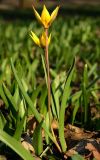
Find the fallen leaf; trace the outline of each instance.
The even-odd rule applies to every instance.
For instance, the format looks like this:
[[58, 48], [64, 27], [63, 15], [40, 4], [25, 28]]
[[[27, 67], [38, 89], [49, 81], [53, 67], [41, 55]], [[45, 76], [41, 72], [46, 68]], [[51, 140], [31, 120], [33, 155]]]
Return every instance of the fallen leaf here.
[[92, 138], [96, 133], [84, 130], [83, 128], [79, 128], [75, 126], [68, 124], [66, 128], [65, 129], [65, 138], [69, 139], [70, 138], [75, 140], [79, 140], [84, 139]]
[[100, 154], [97, 150], [91, 143], [87, 143], [87, 146], [85, 148], [92, 152], [94, 157], [96, 160], [100, 160]]
[[35, 153], [34, 149], [32, 145], [26, 141], [22, 141], [22, 145], [25, 149], [34, 153]]

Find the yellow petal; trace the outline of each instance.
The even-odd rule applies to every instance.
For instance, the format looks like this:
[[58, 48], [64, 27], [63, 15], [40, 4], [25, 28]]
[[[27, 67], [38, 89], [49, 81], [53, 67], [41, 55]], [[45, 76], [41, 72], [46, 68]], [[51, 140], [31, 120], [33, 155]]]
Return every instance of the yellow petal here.
[[49, 27], [49, 23], [51, 18], [50, 19], [50, 15], [45, 5], [44, 5], [41, 16], [41, 20], [45, 28], [48, 28]]
[[50, 24], [54, 21], [58, 13], [59, 7], [58, 5], [55, 10], [52, 12], [51, 17]]
[[33, 7], [34, 13], [38, 21], [41, 22], [41, 18], [39, 14], [34, 7], [33, 5]]
[[50, 33], [48, 40], [48, 46], [50, 43], [51, 39], [51, 35]]
[[[46, 34], [47, 33], [43, 32], [40, 38], [40, 42], [42, 47], [44, 48], [46, 45]], [[48, 40], [48, 46], [51, 40], [51, 35], [50, 33]]]
[[35, 44], [39, 46], [40, 48], [41, 44], [40, 46], [40, 40], [39, 39], [35, 34], [34, 32], [33, 34], [32, 30], [30, 35]]
[[45, 32], [43, 32], [40, 38], [40, 42], [42, 47], [45, 47], [46, 45], [46, 36]]

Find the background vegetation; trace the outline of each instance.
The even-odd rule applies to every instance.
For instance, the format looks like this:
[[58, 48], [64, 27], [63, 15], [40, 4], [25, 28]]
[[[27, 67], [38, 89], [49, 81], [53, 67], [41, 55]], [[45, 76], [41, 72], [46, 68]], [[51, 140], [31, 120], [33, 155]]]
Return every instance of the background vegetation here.
[[[51, 29], [52, 31], [52, 42], [49, 48], [50, 70], [52, 82], [52, 90], [54, 97], [52, 101], [52, 110], [54, 118], [59, 121], [60, 108], [61, 100], [62, 100], [66, 75], [68, 76], [68, 71], [73, 62], [74, 58], [76, 59], [73, 76], [70, 81], [71, 85], [70, 87], [71, 89], [66, 105], [65, 121], [65, 125], [69, 124], [67, 123], [75, 124], [80, 127], [93, 131], [100, 131], [100, 119], [96, 117], [100, 110], [100, 21], [99, 17], [73, 16], [74, 17], [66, 16], [64, 17], [59, 17], [54, 23]], [[1, 16], [0, 21], [0, 86], [0, 97], [1, 101], [0, 114], [1, 115], [0, 122], [0, 127], [15, 139], [20, 140], [22, 133], [26, 132], [28, 128], [27, 117], [33, 114], [29, 106], [33, 106], [25, 94], [25, 91], [31, 99], [33, 104], [42, 115], [46, 117], [47, 111], [47, 92], [44, 77], [43, 59], [41, 59], [41, 54], [43, 54], [43, 51], [35, 46], [29, 35], [31, 30], [33, 30], [39, 35], [41, 31], [39, 25], [34, 19], [30, 21], [31, 20], [20, 20], [18, 19], [13, 21], [9, 19], [5, 20]], [[23, 86], [23, 89], [21, 89], [19, 82], [15, 80], [15, 76], [14, 69], [12, 73], [10, 58], [12, 58], [14, 65], [20, 81]], [[40, 149], [39, 151], [35, 145], [37, 156], [43, 151], [43, 147], [40, 141]], [[92, 113], [92, 108], [96, 108], [96, 114]], [[48, 137], [46, 134], [46, 141], [48, 144]], [[25, 155], [24, 153], [22, 155], [18, 154], [23, 158]], [[1, 137], [6, 135], [2, 132]], [[3, 151], [4, 145], [2, 148], [2, 153]], [[18, 151], [14, 150], [18, 153]]]

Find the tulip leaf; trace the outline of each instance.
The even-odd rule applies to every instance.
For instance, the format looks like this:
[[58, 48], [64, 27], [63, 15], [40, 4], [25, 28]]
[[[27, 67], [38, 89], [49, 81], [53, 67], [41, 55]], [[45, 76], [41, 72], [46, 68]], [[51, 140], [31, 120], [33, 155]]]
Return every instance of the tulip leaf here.
[[43, 147], [42, 134], [42, 127], [43, 121], [40, 122], [42, 123], [39, 123], [35, 129], [34, 133], [33, 134], [33, 146], [37, 155], [40, 155], [43, 151]]
[[11, 109], [14, 114], [15, 116], [18, 110], [18, 108], [14, 99], [7, 87], [6, 88], [5, 84], [3, 84], [3, 88], [5, 93], [7, 97], [10, 101], [12, 105]]
[[77, 154], [74, 155], [70, 158], [73, 160], [85, 160], [81, 155]]
[[14, 134], [14, 138], [17, 140], [20, 140], [23, 128], [25, 120], [25, 115], [19, 122], [19, 119], [16, 126], [16, 130]]
[[87, 64], [85, 64], [83, 76], [83, 82], [82, 91], [83, 95], [82, 93], [83, 97], [83, 101], [84, 113], [84, 123], [86, 124], [88, 120], [88, 112], [89, 114], [88, 109], [88, 100], [89, 92], [89, 88], [87, 92], [88, 81], [88, 77]]
[[[25, 89], [24, 89], [22, 84], [17, 74], [13, 64], [12, 59], [11, 60], [11, 65], [15, 78], [22, 93], [25, 99], [29, 106], [32, 111], [32, 112], [39, 123], [42, 121], [42, 118], [40, 114], [34, 106], [34, 105], [32, 101], [28, 95], [25, 91]], [[45, 131], [53, 142], [55, 143], [55, 141], [52, 135], [47, 128], [45, 122], [44, 121], [42, 127], [43, 127]]]
[[7, 108], [9, 106], [6, 96], [5, 96], [3, 88], [1, 84], [0, 85], [0, 95], [2, 98]]
[[9, 135], [5, 132], [0, 129], [0, 141], [1, 141], [7, 145], [14, 151], [22, 158], [25, 160], [34, 160], [34, 159], [30, 153], [25, 149], [23, 148], [20, 142], [19, 142], [14, 138]]
[[78, 110], [80, 106], [79, 104], [80, 104], [78, 99], [75, 103], [73, 111], [72, 120], [72, 124], [73, 124]]
[[7, 121], [6, 120], [1, 111], [0, 112], [0, 129], [3, 129]]
[[65, 111], [67, 104], [68, 98], [69, 100], [70, 92], [71, 92], [70, 85], [71, 83], [74, 70], [74, 66], [75, 60], [74, 60], [72, 65], [67, 76], [65, 84], [63, 93], [62, 98], [60, 111], [59, 120], [59, 136], [61, 145], [63, 152], [65, 152], [67, 148], [66, 142], [64, 136], [64, 125]]

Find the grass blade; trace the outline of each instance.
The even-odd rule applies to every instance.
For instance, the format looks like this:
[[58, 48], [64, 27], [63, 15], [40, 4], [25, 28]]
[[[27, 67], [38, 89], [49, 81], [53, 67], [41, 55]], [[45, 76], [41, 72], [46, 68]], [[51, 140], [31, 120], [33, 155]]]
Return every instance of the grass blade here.
[[[42, 121], [42, 118], [40, 114], [34, 106], [33, 102], [32, 101], [28, 95], [25, 91], [23, 87], [21, 82], [20, 82], [19, 78], [16, 73], [16, 71], [13, 64], [12, 59], [11, 60], [11, 66], [16, 80], [23, 95], [30, 108], [32, 111], [32, 112], [39, 123]], [[47, 128], [45, 122], [44, 121], [42, 127], [43, 127], [45, 131], [53, 142], [55, 143], [55, 141], [52, 135]]]
[[39, 155], [43, 152], [43, 148], [42, 135], [42, 127], [43, 121], [39, 124], [38, 125], [35, 130], [33, 134], [33, 146], [37, 155]]
[[18, 108], [14, 99], [7, 87], [6, 88], [5, 84], [3, 84], [3, 88], [5, 93], [7, 97], [10, 101], [12, 105], [11, 109], [16, 115], [16, 113], [18, 110]]
[[82, 156], [78, 154], [74, 154], [71, 158], [73, 160], [85, 160]]
[[34, 159], [30, 153], [25, 149], [22, 147], [21, 143], [17, 141], [17, 140], [10, 136], [5, 132], [1, 130], [0, 131], [0, 141], [1, 141], [7, 145], [14, 151], [22, 158], [25, 160], [34, 160]]
[[78, 110], [80, 106], [79, 104], [80, 104], [78, 99], [75, 103], [73, 111], [72, 120], [72, 126], [74, 124], [75, 118]]
[[71, 67], [66, 80], [63, 93], [62, 99], [60, 112], [59, 119], [59, 136], [61, 145], [63, 152], [65, 152], [67, 147], [66, 142], [64, 136], [64, 116], [65, 118], [64, 114], [65, 116], [66, 103], [70, 95], [70, 90], [71, 92], [70, 87], [70, 85], [71, 83], [74, 70], [74, 62], [76, 61], [74, 61]]
[[15, 134], [14, 132], [14, 137], [16, 140], [20, 140], [22, 132], [24, 125], [25, 119], [25, 115], [21, 120], [17, 122], [16, 129]]
[[0, 112], [0, 129], [3, 129], [6, 124], [7, 121], [6, 120], [1, 111]]
[[0, 95], [2, 98], [7, 108], [8, 108], [9, 105], [6, 97], [4, 93], [4, 91], [2, 85], [0, 83]]
[[89, 91], [87, 91], [88, 81], [88, 74], [87, 69], [87, 65], [86, 63], [84, 69], [83, 82], [83, 89], [82, 87], [83, 95], [83, 99], [84, 113], [84, 123], [86, 124], [88, 120], [88, 99]]

